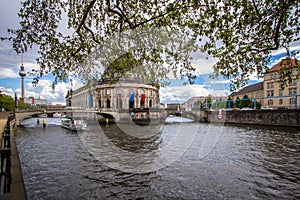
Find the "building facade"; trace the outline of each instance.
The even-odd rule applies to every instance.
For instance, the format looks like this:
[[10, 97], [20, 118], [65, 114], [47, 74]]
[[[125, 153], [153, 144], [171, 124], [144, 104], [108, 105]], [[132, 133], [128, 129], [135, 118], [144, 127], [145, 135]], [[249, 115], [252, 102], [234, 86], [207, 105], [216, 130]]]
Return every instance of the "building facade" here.
[[33, 97], [27, 97], [29, 98], [24, 98], [23, 101], [25, 104], [28, 104], [32, 106], [46, 106], [48, 104], [47, 100], [38, 98], [36, 99]]
[[[297, 64], [295, 59], [286, 58], [281, 61], [272, 67], [271, 67], [269, 71], [264, 74], [264, 81], [262, 82], [247, 86], [240, 90], [229, 95], [230, 99], [236, 100], [237, 98], [242, 99], [246, 95], [252, 100], [256, 99], [256, 101], [261, 102], [261, 106], [267, 106], [273, 108], [299, 108], [300, 98], [300, 80], [296, 78], [300, 73], [298, 68], [295, 66], [299, 66], [299, 60]], [[291, 77], [292, 79], [283, 89], [279, 77], [280, 76], [279, 72], [283, 68], [287, 68], [291, 70]]]
[[[222, 102], [226, 101], [227, 97], [225, 96], [215, 96], [209, 95], [211, 96], [197, 96], [189, 98], [187, 101], [182, 104], [182, 108], [186, 111], [190, 111], [193, 109], [197, 109], [201, 108], [201, 105], [204, 108], [209, 108], [214, 104], [217, 106], [218, 103], [216, 102]], [[207, 101], [210, 97], [211, 102], [208, 103]]]
[[264, 82], [261, 82], [247, 86], [236, 92], [231, 93], [229, 96], [232, 100], [242, 99], [246, 96], [245, 95], [253, 101], [259, 102], [260, 104], [262, 103], [264, 98], [263, 94]]
[[[296, 76], [300, 74], [299, 69], [295, 66], [300, 65], [299, 60], [296, 64], [296, 60], [292, 59], [286, 58], [272, 67], [269, 72], [264, 74], [264, 106], [275, 107], [294, 108], [299, 107], [300, 93], [300, 80]], [[291, 76], [292, 80], [283, 88], [279, 78], [279, 72], [282, 68], [286, 68], [291, 70]]]
[[85, 86], [78, 89], [74, 91], [69, 91], [66, 97], [66, 106], [79, 107], [85, 109], [87, 108], [94, 109], [115, 111], [125, 109], [127, 110], [132, 108], [150, 108], [155, 105], [159, 104], [159, 97], [158, 88], [153, 84], [149, 83], [145, 83], [140, 76], [140, 75], [131, 71], [126, 74], [126, 78], [122, 78], [115, 82], [111, 84], [108, 79], [104, 79], [100, 80], [89, 86]]

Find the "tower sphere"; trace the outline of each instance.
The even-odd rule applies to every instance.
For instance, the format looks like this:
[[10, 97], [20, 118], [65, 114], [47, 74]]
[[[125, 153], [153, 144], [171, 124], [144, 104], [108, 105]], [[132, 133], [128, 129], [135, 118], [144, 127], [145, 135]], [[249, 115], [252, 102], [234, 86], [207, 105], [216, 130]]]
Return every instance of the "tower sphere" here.
[[22, 64], [20, 68], [19, 74], [21, 77], [25, 77], [26, 75], [26, 71], [25, 73], [24, 67]]

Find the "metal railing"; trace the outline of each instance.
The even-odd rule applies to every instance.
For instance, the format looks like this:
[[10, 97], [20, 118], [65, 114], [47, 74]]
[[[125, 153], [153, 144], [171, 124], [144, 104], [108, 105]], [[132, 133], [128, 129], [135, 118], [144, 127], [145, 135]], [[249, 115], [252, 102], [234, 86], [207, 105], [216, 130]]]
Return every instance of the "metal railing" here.
[[11, 151], [10, 132], [11, 132], [10, 127], [11, 122], [14, 118], [13, 116], [9, 116], [7, 122], [4, 132], [3, 131], [2, 149], [0, 149], [0, 156], [1, 160], [0, 167], [0, 197], [2, 193], [3, 194], [10, 193], [11, 191], [11, 184], [12, 180], [11, 175], [11, 169], [10, 171], [11, 165]]

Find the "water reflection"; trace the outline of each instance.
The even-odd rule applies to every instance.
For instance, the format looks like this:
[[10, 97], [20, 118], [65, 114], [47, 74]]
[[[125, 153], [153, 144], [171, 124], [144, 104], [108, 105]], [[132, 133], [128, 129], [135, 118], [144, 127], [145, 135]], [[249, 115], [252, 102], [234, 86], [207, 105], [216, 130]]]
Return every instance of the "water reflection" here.
[[[156, 150], [157, 150], [159, 145], [161, 142], [161, 131], [156, 125], [140, 126], [133, 126], [129, 124], [122, 124], [121, 129], [118, 124], [111, 124], [107, 125], [101, 125], [103, 132], [108, 139], [115, 145], [124, 150], [125, 150], [138, 153], [142, 151], [145, 152]], [[135, 133], [142, 133], [143, 137], [134, 137], [133, 134], [129, 135], [128, 132]], [[147, 138], [145, 133], [148, 133]], [[124, 132], [124, 128], [126, 128], [125, 130]]]

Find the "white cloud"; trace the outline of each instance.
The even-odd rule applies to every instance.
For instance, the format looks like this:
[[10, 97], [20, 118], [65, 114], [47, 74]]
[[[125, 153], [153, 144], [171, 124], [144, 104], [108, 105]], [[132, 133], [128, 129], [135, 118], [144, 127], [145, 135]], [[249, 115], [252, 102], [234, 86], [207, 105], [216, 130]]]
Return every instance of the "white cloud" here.
[[206, 96], [210, 95], [215, 96], [226, 96], [230, 93], [229, 92], [228, 90], [216, 90], [208, 88], [207, 89], [205, 85], [185, 85], [187, 86], [168, 87], [164, 88], [160, 88], [160, 101], [163, 103], [183, 103], [190, 98], [196, 96]]
[[13, 89], [9, 88], [5, 88], [1, 86], [0, 85], [0, 89], [1, 93], [12, 97], [14, 98], [15, 93]]
[[0, 78], [17, 78], [19, 77], [18, 73], [11, 69], [6, 68], [2, 67], [0, 69]]
[[[37, 86], [34, 86], [30, 83], [27, 84], [26, 89], [26, 97], [33, 96], [34, 98], [38, 98], [45, 99], [50, 103], [55, 104], [61, 104], [65, 105], [65, 97], [67, 93], [69, 89], [70, 91], [71, 87], [70, 83], [61, 82], [56, 85], [54, 91], [52, 88], [52, 81], [50, 80], [43, 80], [42, 78]], [[83, 86], [83, 84], [77, 80], [73, 80], [73, 84], [72, 88], [74, 90], [79, 88]]]
[[67, 93], [68, 87], [66, 83], [58, 83], [55, 89], [56, 90], [52, 90], [52, 81], [50, 80], [40, 80], [38, 85], [37, 86], [33, 86], [32, 83], [28, 83], [26, 86], [26, 97], [30, 97], [31, 96], [35, 98], [47, 99], [48, 103], [56, 102], [59, 102], [63, 104], [65, 103], [65, 97]]
[[[24, 66], [25, 71], [28, 73], [32, 73], [32, 70], [39, 70], [39, 68], [36, 63], [33, 63], [27, 62], [23, 64]], [[21, 66], [21, 63], [20, 64]]]
[[[273, 51], [272, 51], [271, 55], [273, 56], [277, 56], [283, 54], [287, 53], [286, 52], [286, 49], [284, 48], [280, 48], [280, 49]], [[292, 43], [289, 49], [289, 51], [291, 51], [300, 50], [300, 42], [295, 42], [293, 43]]]
[[193, 53], [192, 54], [193, 59], [192, 61], [192, 65], [196, 68], [196, 72], [202, 74], [208, 74], [213, 72], [213, 66], [217, 61], [217, 59], [211, 56], [210, 56], [205, 52], [198, 51]]
[[230, 80], [228, 79], [217, 79], [213, 80], [209, 79], [205, 81], [209, 81], [211, 85], [212, 84], [223, 84], [230, 83]]

